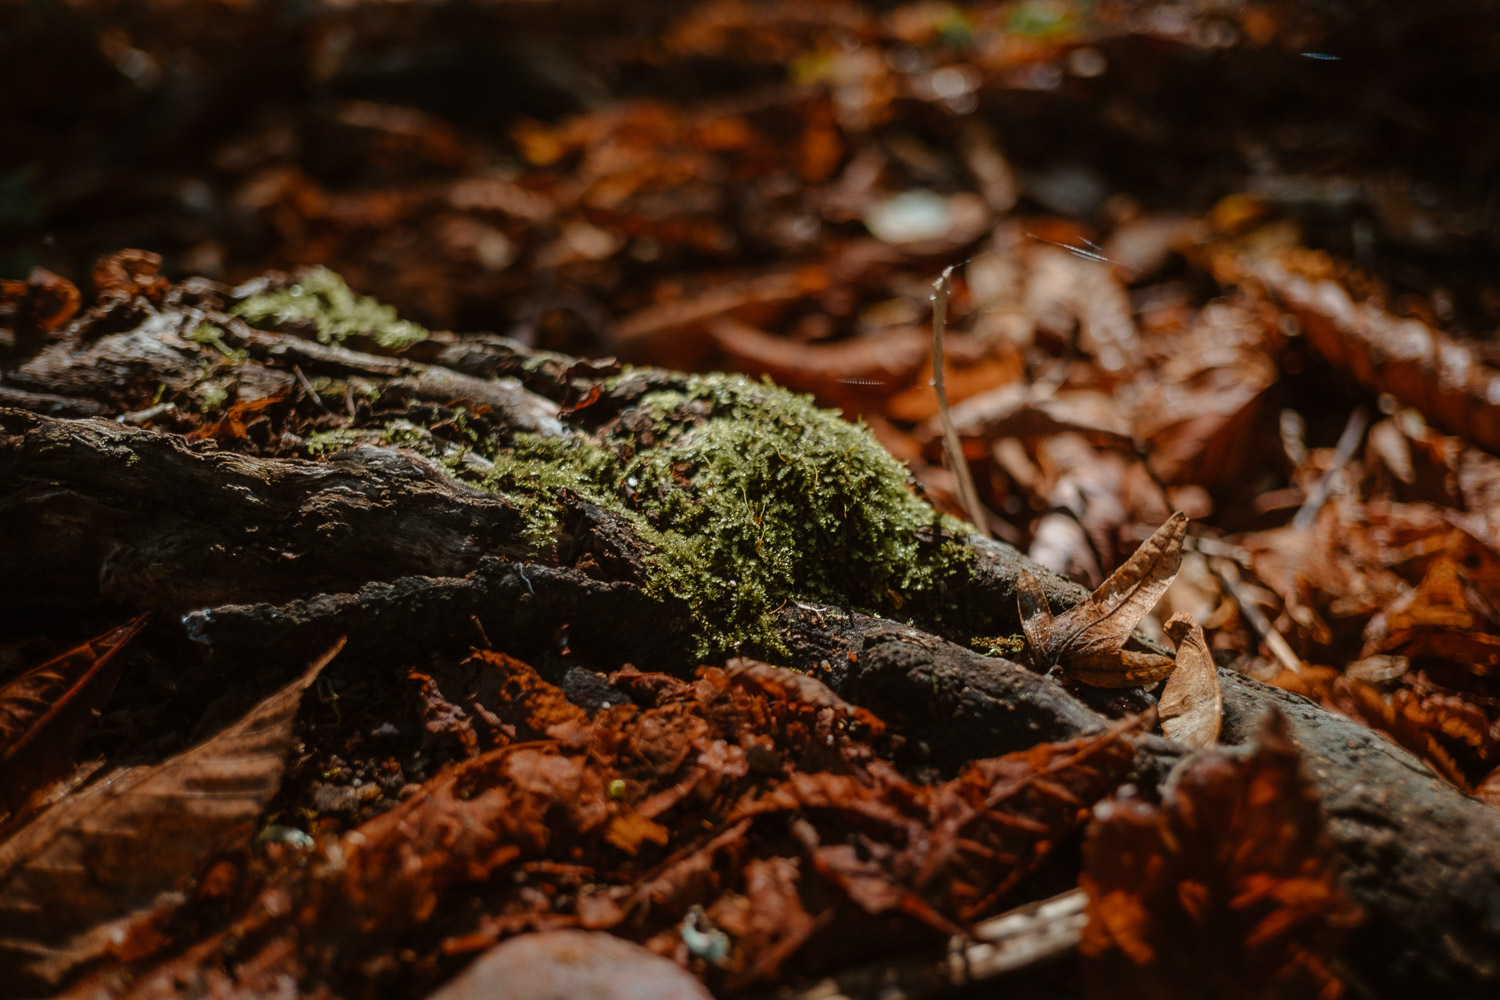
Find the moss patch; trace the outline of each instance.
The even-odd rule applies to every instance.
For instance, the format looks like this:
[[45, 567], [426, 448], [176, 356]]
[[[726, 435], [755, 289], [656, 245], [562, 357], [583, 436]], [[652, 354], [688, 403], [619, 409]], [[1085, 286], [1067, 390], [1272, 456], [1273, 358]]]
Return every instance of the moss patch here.
[[200, 324], [185, 335], [188, 340], [209, 346], [231, 361], [241, 361], [248, 355], [245, 351], [230, 347], [224, 340], [224, 331], [219, 327], [213, 324], [205, 322]]
[[397, 352], [427, 338], [429, 332], [420, 325], [398, 318], [395, 309], [371, 297], [358, 295], [347, 286], [339, 275], [320, 266], [309, 271], [296, 283], [283, 289], [251, 294], [236, 304], [231, 311], [252, 325], [270, 329], [292, 326], [307, 326], [320, 343], [341, 343], [351, 337], [364, 336], [381, 348]]
[[971, 552], [957, 538], [964, 530], [912, 494], [906, 484], [907, 472], [864, 430], [801, 396], [738, 376], [691, 376], [681, 390], [650, 393], [596, 440], [523, 437], [496, 455], [487, 485], [510, 494], [531, 494], [528, 517], [536, 542], [560, 530], [559, 510], [548, 498], [562, 486], [633, 518], [643, 537], [658, 548], [647, 589], [686, 600], [698, 628], [696, 653], [707, 660], [734, 651], [772, 655], [786, 652], [773, 627], [772, 613], [788, 600], [805, 599], [886, 612], [936, 613], [944, 591], [967, 573]]

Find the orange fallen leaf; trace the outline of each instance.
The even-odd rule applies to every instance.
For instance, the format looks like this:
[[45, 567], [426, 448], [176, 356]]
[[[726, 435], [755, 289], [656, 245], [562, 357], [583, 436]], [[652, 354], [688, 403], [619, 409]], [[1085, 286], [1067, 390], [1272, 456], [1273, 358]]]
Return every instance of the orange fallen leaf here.
[[1346, 933], [1359, 919], [1359, 910], [1343, 896], [1336, 879], [1336, 853], [1326, 833], [1319, 801], [1301, 773], [1300, 757], [1280, 714], [1272, 712], [1251, 758], [1211, 749], [1186, 767], [1158, 806], [1131, 797], [1099, 805], [1084, 847], [1084, 870], [1079, 881], [1089, 894], [1089, 919], [1080, 948], [1092, 996], [1118, 998], [1222, 997], [1335, 999], [1344, 992], [1336, 961]]

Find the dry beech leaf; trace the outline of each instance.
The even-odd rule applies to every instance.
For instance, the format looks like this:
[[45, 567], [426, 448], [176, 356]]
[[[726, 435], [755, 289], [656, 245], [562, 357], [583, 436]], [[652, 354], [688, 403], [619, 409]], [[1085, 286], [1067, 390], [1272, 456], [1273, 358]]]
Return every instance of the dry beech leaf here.
[[15, 970], [0, 983], [0, 996], [24, 995], [56, 987], [72, 971], [103, 956], [133, 920], [179, 898], [181, 880], [248, 828], [279, 789], [302, 692], [343, 646], [342, 640], [300, 676], [221, 733], [160, 763], [117, 769], [57, 803], [0, 845], [0, 966]]
[[1167, 681], [1158, 707], [1162, 731], [1167, 737], [1198, 749], [1210, 747], [1217, 742], [1222, 722], [1222, 700], [1217, 672], [1201, 626], [1190, 614], [1178, 613], [1167, 622], [1166, 631], [1176, 647], [1176, 667]]
[[1035, 661], [1042, 667], [1059, 665], [1069, 679], [1100, 687], [1123, 687], [1155, 684], [1173, 671], [1172, 658], [1122, 648], [1144, 616], [1155, 606], [1175, 577], [1180, 566], [1188, 517], [1177, 511], [1086, 600], [1061, 615], [1053, 616], [1035, 577], [1027, 571], [1020, 574], [1016, 584], [1023, 630]]
[[1344, 993], [1336, 961], [1346, 936], [1361, 914], [1338, 887], [1336, 851], [1327, 835], [1320, 802], [1302, 774], [1300, 756], [1280, 713], [1272, 710], [1251, 757], [1213, 749], [1191, 760], [1174, 780], [1159, 806], [1131, 797], [1098, 805], [1084, 845], [1080, 885], [1089, 893], [1088, 918], [1081, 947], [1088, 995], [1133, 1000], [1191, 997], [1333, 1000]]
[[116, 655], [138, 634], [150, 617], [148, 613], [33, 668], [0, 687], [0, 805], [18, 811], [34, 791], [71, 769], [79, 744], [87, 734], [94, 713], [109, 700], [125, 661]]

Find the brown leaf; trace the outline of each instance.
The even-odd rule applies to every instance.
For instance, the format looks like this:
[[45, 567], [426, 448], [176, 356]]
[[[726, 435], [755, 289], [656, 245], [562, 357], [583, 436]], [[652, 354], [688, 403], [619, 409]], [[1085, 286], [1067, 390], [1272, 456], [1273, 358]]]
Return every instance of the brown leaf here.
[[6, 986], [21, 992], [54, 988], [76, 968], [103, 957], [131, 922], [179, 901], [179, 884], [215, 852], [243, 834], [279, 788], [301, 694], [342, 647], [342, 640], [304, 673], [223, 732], [161, 763], [116, 769], [51, 807], [0, 845], [0, 963], [16, 971]]
[[34, 267], [26, 279], [0, 282], [0, 317], [4, 317], [7, 308], [14, 310], [15, 326], [20, 329], [31, 328], [44, 333], [57, 329], [75, 315], [81, 303], [81, 294], [72, 282], [42, 267]]
[[1491, 602], [1461, 562], [1464, 553], [1454, 544], [1454, 551], [1435, 558], [1419, 585], [1391, 603], [1384, 617], [1382, 637], [1366, 644], [1368, 652], [1398, 653], [1412, 658], [1427, 657], [1462, 664], [1471, 672], [1483, 676], [1500, 672], [1500, 636], [1494, 634], [1499, 625]]
[[1217, 743], [1222, 721], [1222, 700], [1216, 667], [1201, 627], [1191, 615], [1179, 613], [1167, 621], [1166, 632], [1177, 648], [1175, 667], [1166, 684], [1158, 707], [1162, 731], [1167, 737], [1201, 750]]
[[101, 258], [95, 264], [92, 275], [95, 292], [98, 298], [142, 296], [158, 302], [170, 286], [170, 282], [159, 273], [162, 261], [160, 255], [149, 251], [134, 249], [125, 249]]
[[1186, 767], [1159, 807], [1134, 798], [1099, 805], [1084, 848], [1084, 871], [1079, 881], [1089, 894], [1089, 920], [1081, 946], [1087, 978], [1096, 996], [1127, 998], [1335, 998], [1343, 993], [1334, 962], [1343, 938], [1360, 914], [1337, 887], [1335, 851], [1325, 832], [1319, 802], [1301, 774], [1299, 756], [1280, 715], [1272, 713], [1253, 756], [1247, 759], [1211, 749]]
[[1493, 404], [1500, 392], [1500, 375], [1479, 349], [1415, 318], [1398, 315], [1384, 307], [1379, 296], [1352, 295], [1344, 284], [1325, 276], [1330, 264], [1325, 254], [1306, 251], [1274, 257], [1243, 254], [1227, 264], [1240, 274], [1230, 277], [1243, 283], [1246, 277], [1258, 282], [1299, 321], [1308, 343], [1334, 366], [1346, 371], [1373, 392], [1387, 392], [1420, 412], [1430, 423], [1439, 424], [1492, 452], [1500, 451], [1500, 409]]
[[1085, 601], [1059, 616], [1052, 616], [1036, 582], [1029, 573], [1022, 573], [1016, 582], [1023, 628], [1035, 661], [1042, 666], [1060, 665], [1068, 678], [1095, 686], [1112, 687], [1138, 686], [1156, 683], [1171, 673], [1173, 661], [1165, 656], [1122, 649], [1143, 617], [1153, 608], [1176, 576], [1182, 557], [1181, 549], [1188, 521], [1187, 515], [1177, 511]]
[[72, 768], [78, 747], [87, 734], [93, 715], [109, 700], [125, 661], [117, 655], [150, 619], [148, 613], [29, 670], [0, 687], [0, 799], [9, 810], [19, 810], [31, 793]]
[[1028, 570], [1024, 570], [1017, 576], [1016, 589], [1020, 619], [1028, 649], [1039, 666], [1044, 666], [1043, 655], [1050, 641], [1050, 630], [1055, 620], [1038, 578]]
[[726, 932], [737, 945], [735, 959], [754, 959], [742, 968], [732, 969], [726, 989], [734, 989], [736, 985], [774, 977], [783, 962], [801, 948], [818, 929], [832, 920], [834, 913], [827, 909], [815, 917], [807, 911], [801, 897], [801, 859], [776, 856], [750, 860], [744, 867], [744, 894], [727, 894], [707, 912], [708, 922]]
[[[1092, 440], [1118, 446], [1130, 446], [1132, 439], [1128, 417], [1116, 398], [1103, 393], [1087, 391], [1056, 391], [1018, 381], [1004, 384], [975, 395], [953, 406], [953, 419], [959, 433], [967, 436], [1041, 438], [1056, 434], [1078, 433]], [[924, 439], [936, 438], [938, 431], [935, 425], [929, 424], [921, 428]]]
[[1474, 795], [1494, 808], [1500, 809], [1500, 768], [1497, 768], [1476, 785]]
[[783, 337], [772, 336], [726, 315], [709, 326], [715, 344], [728, 355], [736, 369], [755, 374], [768, 374], [780, 384], [795, 390], [814, 393], [822, 400], [841, 402], [858, 397], [884, 397], [911, 380], [927, 359], [928, 335], [924, 329], [909, 327], [886, 329], [875, 335], [829, 343], [802, 343]]

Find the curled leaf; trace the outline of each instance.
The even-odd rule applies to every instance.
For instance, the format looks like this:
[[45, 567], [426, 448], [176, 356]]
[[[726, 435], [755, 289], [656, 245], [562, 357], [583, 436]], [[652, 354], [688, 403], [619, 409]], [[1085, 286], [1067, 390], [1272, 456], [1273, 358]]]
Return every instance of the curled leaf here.
[[1222, 722], [1222, 698], [1216, 669], [1200, 624], [1188, 613], [1177, 613], [1168, 622], [1165, 630], [1177, 648], [1176, 667], [1166, 683], [1159, 706], [1162, 732], [1168, 737], [1198, 749], [1212, 746], [1217, 742]]
[[1035, 578], [1023, 572], [1017, 582], [1023, 630], [1036, 662], [1042, 666], [1059, 665], [1070, 679], [1095, 686], [1120, 687], [1155, 684], [1173, 671], [1172, 658], [1123, 648], [1142, 618], [1152, 609], [1173, 581], [1180, 566], [1188, 517], [1177, 511], [1086, 600], [1061, 615], [1052, 616]]

